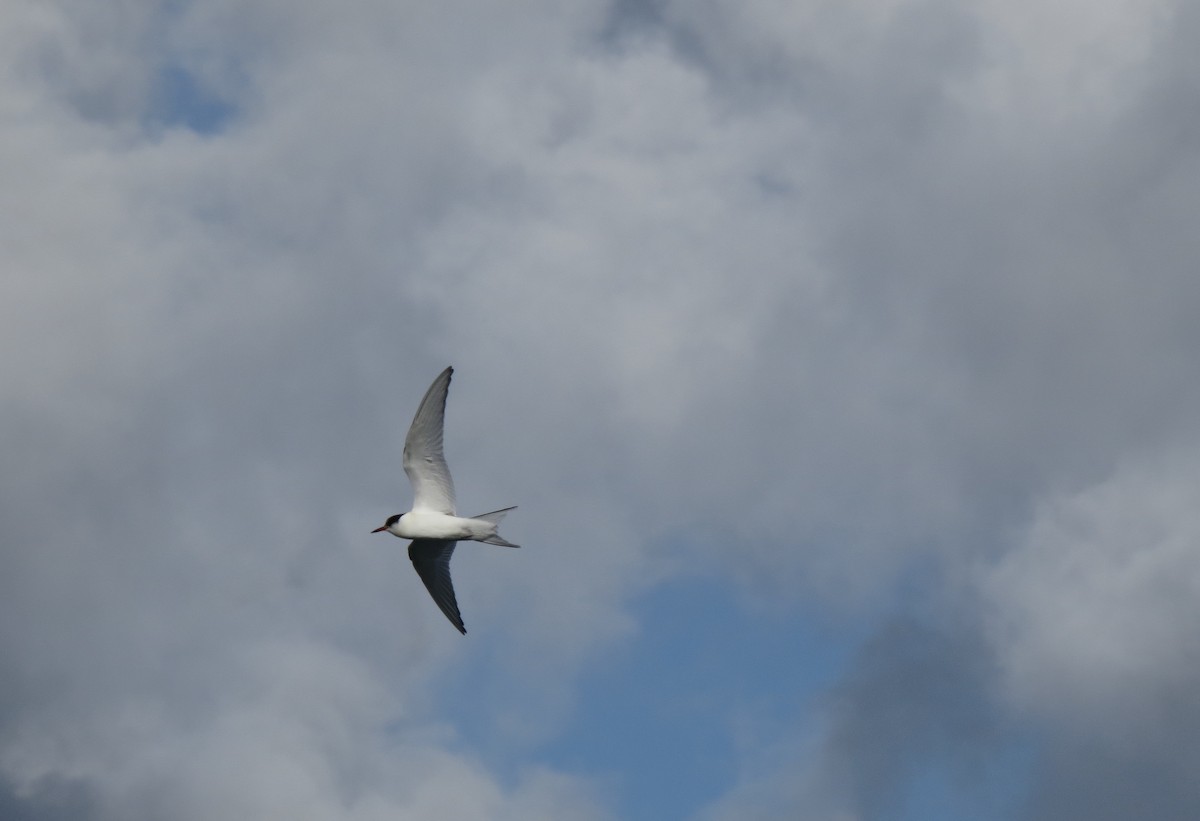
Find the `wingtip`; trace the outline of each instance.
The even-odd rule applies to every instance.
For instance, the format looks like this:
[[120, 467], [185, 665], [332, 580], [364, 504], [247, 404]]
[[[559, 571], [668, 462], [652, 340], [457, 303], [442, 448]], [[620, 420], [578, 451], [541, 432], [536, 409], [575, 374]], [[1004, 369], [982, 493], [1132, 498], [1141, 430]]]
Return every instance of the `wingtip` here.
[[[443, 609], [443, 613], [454, 628], [458, 630], [461, 634], [465, 635], [467, 632], [465, 625], [461, 618], [461, 614], [456, 614], [453, 616], [448, 612]], [[441, 606], [439, 602], [439, 607]]]

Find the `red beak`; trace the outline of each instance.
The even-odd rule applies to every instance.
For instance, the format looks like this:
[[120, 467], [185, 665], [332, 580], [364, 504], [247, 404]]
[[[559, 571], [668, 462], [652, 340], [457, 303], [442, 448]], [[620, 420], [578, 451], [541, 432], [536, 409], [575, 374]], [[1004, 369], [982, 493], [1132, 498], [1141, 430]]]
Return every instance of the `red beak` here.
[[376, 533], [387, 530], [387, 526], [385, 525], [371, 531], [372, 533]]

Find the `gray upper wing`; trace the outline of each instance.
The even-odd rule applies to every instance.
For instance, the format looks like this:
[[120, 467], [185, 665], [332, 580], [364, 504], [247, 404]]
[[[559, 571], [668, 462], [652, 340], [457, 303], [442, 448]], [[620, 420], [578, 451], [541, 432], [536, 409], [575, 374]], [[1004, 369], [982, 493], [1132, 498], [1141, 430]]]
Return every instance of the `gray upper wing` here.
[[443, 452], [444, 411], [453, 368], [449, 366], [435, 379], [422, 400], [408, 432], [404, 446], [403, 467], [414, 489], [413, 510], [430, 510], [453, 515], [455, 511], [455, 496], [453, 483]]

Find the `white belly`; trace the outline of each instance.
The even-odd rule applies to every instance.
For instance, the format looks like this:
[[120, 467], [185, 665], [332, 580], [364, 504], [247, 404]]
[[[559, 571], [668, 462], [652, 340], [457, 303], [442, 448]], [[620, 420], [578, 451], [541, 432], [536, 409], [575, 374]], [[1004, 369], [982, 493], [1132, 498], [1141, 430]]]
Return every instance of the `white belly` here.
[[407, 539], [472, 540], [489, 537], [495, 534], [496, 525], [481, 520], [459, 517], [431, 511], [409, 511], [388, 529], [399, 537]]

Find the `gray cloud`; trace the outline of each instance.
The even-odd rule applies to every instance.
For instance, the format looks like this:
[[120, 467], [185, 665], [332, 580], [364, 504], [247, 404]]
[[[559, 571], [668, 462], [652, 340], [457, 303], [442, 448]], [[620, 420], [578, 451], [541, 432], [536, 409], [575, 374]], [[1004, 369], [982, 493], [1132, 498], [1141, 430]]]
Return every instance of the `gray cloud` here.
[[1048, 731], [1051, 740], [1033, 796], [1032, 817], [1123, 817], [1138, 806], [1166, 818], [1186, 818], [1200, 810], [1200, 798], [1190, 773], [1197, 754], [1196, 731], [1200, 716], [1192, 696], [1200, 680], [1200, 647], [1188, 626], [1197, 619], [1197, 569], [1196, 474], [1193, 451], [1126, 463], [1108, 480], [1075, 494], [1048, 501], [1022, 543], [986, 574], [991, 633], [999, 652], [1006, 698]]
[[995, 751], [1001, 738], [989, 691], [992, 674], [988, 649], [971, 636], [949, 637], [912, 623], [891, 624], [863, 648], [858, 664], [834, 691], [827, 753], [829, 780], [846, 785], [856, 817], [879, 818], [893, 816], [922, 767], [941, 766], [955, 772], [964, 783], [974, 782], [982, 787], [987, 756]]
[[18, 791], [7, 783], [0, 786], [0, 811], [4, 818], [14, 821], [55, 821], [59, 819], [88, 819], [96, 817], [92, 810], [93, 802], [85, 785], [54, 778], [47, 778]]

